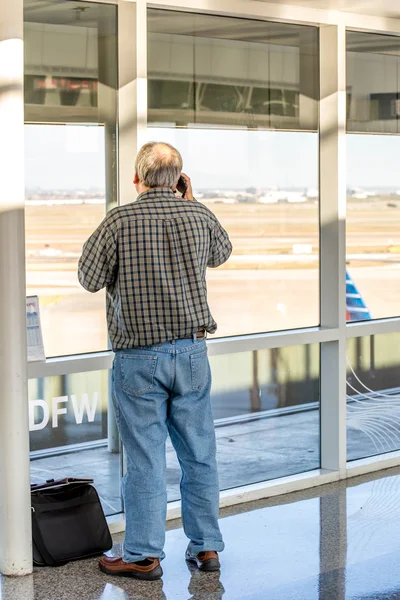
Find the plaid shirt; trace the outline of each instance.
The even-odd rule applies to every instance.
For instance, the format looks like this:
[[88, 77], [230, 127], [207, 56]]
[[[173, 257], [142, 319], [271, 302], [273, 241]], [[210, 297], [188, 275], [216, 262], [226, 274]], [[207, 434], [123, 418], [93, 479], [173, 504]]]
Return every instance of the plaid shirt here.
[[213, 334], [217, 328], [207, 302], [206, 267], [219, 267], [229, 258], [232, 248], [228, 235], [212, 212], [201, 203], [176, 198], [173, 192], [164, 188], [156, 188], [141, 194], [135, 202], [112, 210], [84, 245], [78, 268], [79, 281], [86, 290], [93, 293], [107, 287], [107, 317], [109, 333], [113, 349], [118, 350], [161, 343], [175, 339], [188, 338], [203, 328]]

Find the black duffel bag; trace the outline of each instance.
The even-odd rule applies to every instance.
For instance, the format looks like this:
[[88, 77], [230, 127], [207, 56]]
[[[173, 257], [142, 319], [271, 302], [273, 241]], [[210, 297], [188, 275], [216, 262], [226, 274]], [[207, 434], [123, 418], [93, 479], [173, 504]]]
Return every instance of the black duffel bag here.
[[49, 480], [44, 484], [31, 484], [32, 529], [33, 533], [33, 561], [35, 566], [60, 566], [70, 561], [96, 556], [108, 551], [112, 546], [112, 540], [102, 507], [96, 490], [92, 485], [93, 479], [85, 479], [68, 478], [60, 480]]

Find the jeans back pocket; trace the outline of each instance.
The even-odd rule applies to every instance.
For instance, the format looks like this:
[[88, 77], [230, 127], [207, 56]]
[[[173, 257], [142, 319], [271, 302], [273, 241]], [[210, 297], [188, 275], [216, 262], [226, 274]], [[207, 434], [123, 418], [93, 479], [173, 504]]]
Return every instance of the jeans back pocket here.
[[153, 387], [154, 381], [154, 377], [157, 361], [157, 356], [130, 354], [123, 354], [121, 357], [121, 386], [123, 391], [128, 394], [138, 396], [150, 391]]
[[209, 368], [207, 349], [197, 353], [190, 356], [191, 367], [192, 381], [192, 389], [196, 391], [201, 391], [206, 385], [208, 381], [209, 376], [208, 372]]

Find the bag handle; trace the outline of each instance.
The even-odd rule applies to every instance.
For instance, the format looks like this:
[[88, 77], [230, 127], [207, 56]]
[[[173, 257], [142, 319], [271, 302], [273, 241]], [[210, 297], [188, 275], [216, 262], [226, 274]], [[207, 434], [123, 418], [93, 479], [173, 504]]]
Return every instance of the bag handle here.
[[68, 486], [72, 484], [92, 484], [95, 480], [88, 478], [74, 478], [70, 477], [66, 478], [57, 480], [52, 479], [46, 480], [46, 483], [42, 484], [31, 484], [31, 492], [33, 493], [39, 491], [45, 490], [50, 488], [63, 487]]
[[59, 564], [55, 560], [52, 556], [48, 551], [46, 547], [38, 524], [34, 508], [32, 506], [32, 524], [33, 538], [36, 545], [42, 557], [48, 566], [55, 566]]

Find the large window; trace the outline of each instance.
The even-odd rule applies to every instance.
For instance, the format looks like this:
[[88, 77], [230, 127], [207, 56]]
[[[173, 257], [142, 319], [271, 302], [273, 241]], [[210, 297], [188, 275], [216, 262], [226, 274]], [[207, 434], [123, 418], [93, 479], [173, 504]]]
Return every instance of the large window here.
[[34, 124], [25, 126], [25, 159], [27, 179], [26, 200], [26, 234], [27, 294], [39, 296], [46, 356], [65, 355], [107, 349], [107, 334], [105, 316], [105, 292], [90, 296], [80, 285], [77, 276], [77, 265], [83, 244], [105, 216], [105, 150], [104, 127], [79, 125], [44, 125]]
[[354, 33], [350, 32], [347, 37], [348, 51], [348, 105], [347, 180], [348, 187], [347, 207], [348, 319], [353, 321], [398, 316], [400, 296], [400, 177], [398, 166], [398, 158], [400, 147], [399, 129], [400, 109], [400, 37]]
[[347, 270], [355, 286], [348, 296], [348, 316], [350, 320], [364, 320], [398, 316], [400, 312], [400, 173], [398, 167], [398, 158], [400, 150], [400, 136], [360, 135], [348, 135], [347, 147], [348, 161], [347, 232]]
[[27, 267], [27, 293], [39, 295], [43, 326], [45, 352], [48, 357], [102, 350], [107, 348], [104, 293], [92, 296], [80, 287], [76, 276], [77, 264], [83, 244], [104, 217], [106, 210], [116, 203], [116, 90], [117, 86], [116, 7], [103, 4], [75, 2], [62, 2], [46, 5], [27, 2], [25, 8], [25, 87], [26, 153], [25, 157]]
[[148, 13], [148, 140], [168, 141], [182, 150], [184, 170], [192, 178], [196, 197], [214, 212], [229, 232], [234, 248], [232, 257], [224, 266], [208, 273], [208, 286], [211, 309], [219, 325], [217, 335], [221, 336], [279, 330], [317, 325], [319, 320], [318, 133], [318, 36], [316, 28], [273, 24], [257, 21], [198, 15], [150, 9]]
[[[25, 2], [25, 122], [26, 240], [27, 292], [39, 296], [46, 357], [104, 350], [108, 348], [104, 293], [90, 295], [80, 287], [77, 277], [77, 265], [83, 244], [117, 200], [116, 121], [117, 59], [117, 9], [113, 5], [62, 1], [51, 3]], [[32, 482], [39, 483], [51, 478], [74, 477], [94, 477], [106, 514], [121, 512], [119, 444], [110, 442], [115, 424], [108, 425], [109, 379], [108, 370], [43, 378], [29, 381], [29, 414]]]

